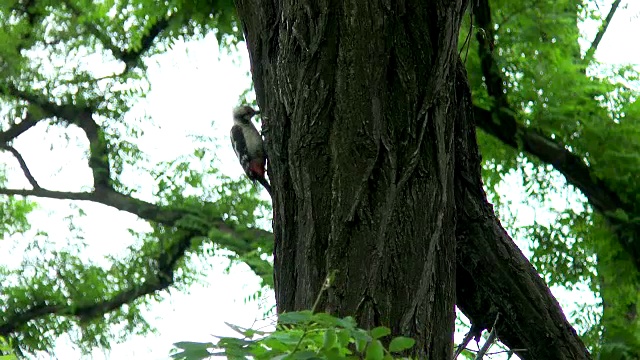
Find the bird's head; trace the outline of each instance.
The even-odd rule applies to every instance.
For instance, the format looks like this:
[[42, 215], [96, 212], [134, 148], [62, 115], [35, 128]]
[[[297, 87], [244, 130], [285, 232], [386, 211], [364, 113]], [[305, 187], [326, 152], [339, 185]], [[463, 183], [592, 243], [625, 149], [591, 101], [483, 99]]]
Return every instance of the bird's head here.
[[237, 107], [233, 110], [233, 114], [234, 120], [240, 121], [245, 123], [249, 123], [254, 115], [259, 114], [259, 111], [258, 111], [247, 105]]

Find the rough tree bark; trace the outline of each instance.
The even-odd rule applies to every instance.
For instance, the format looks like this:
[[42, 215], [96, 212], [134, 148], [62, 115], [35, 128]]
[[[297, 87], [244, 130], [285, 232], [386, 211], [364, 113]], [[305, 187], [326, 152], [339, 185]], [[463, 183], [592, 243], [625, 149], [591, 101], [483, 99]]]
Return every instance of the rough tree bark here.
[[458, 29], [467, 1], [429, 0], [386, 1], [382, 0], [349, 0], [295, 1], [235, 0], [247, 39], [258, 102], [265, 116], [263, 125], [270, 162], [270, 176], [274, 190], [275, 275], [276, 300], [279, 312], [310, 308], [328, 271], [339, 270], [338, 277], [323, 304], [324, 309], [338, 315], [355, 315], [363, 328], [383, 325], [417, 340], [416, 356], [440, 359], [451, 359], [455, 293], [460, 307], [480, 330], [491, 326], [497, 312], [501, 314], [497, 335], [509, 346], [528, 349], [521, 357], [529, 359], [585, 359], [589, 356], [547, 288], [498, 223], [482, 189], [469, 90], [457, 50]]

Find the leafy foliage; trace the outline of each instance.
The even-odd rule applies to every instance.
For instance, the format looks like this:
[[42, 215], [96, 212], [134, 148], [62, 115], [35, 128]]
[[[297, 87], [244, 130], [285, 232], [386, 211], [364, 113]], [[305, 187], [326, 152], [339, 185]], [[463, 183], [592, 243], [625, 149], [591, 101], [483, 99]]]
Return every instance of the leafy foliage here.
[[[507, 146], [491, 134], [479, 130], [478, 137], [484, 161], [483, 178], [490, 197], [500, 211], [501, 217], [519, 238], [531, 241], [532, 263], [549, 283], [571, 288], [585, 282], [602, 300], [610, 314], [603, 314], [602, 308], [578, 304], [583, 311], [574, 314], [587, 343], [597, 354], [604, 339], [619, 348], [618, 339], [623, 338], [628, 347], [637, 348], [640, 322], [636, 319], [630, 322], [629, 305], [638, 303], [637, 289], [640, 285], [636, 261], [619, 246], [629, 238], [638, 238], [637, 229], [631, 220], [638, 218], [638, 196], [640, 185], [634, 175], [638, 172], [640, 148], [638, 117], [638, 69], [629, 65], [609, 65], [598, 63], [592, 38], [585, 36], [584, 23], [604, 29], [604, 21], [612, 1], [507, 1], [497, 0], [489, 2], [491, 21], [485, 29], [478, 26], [478, 13], [465, 20], [460, 36], [461, 52], [465, 58], [475, 106], [492, 112], [493, 122], [506, 131], [508, 124], [501, 122], [504, 114], [514, 117], [518, 129], [530, 130], [545, 137], [546, 141], [569, 151], [589, 168], [588, 179], [596, 181], [620, 198], [625, 207], [606, 214], [599, 214], [587, 205], [587, 200], [578, 193], [581, 189], [571, 188], [582, 179], [560, 179], [553, 167], [526, 153], [522, 142], [518, 142], [515, 148]], [[538, 210], [535, 214], [548, 213], [543, 219], [525, 220], [514, 212], [505, 198], [508, 191], [499, 191], [504, 179], [513, 176], [522, 179], [527, 198], [523, 201]], [[490, 87], [491, 82], [502, 84], [505, 92], [497, 94]], [[570, 188], [565, 202], [548, 200], [566, 194], [566, 185]], [[491, 49], [484, 48], [480, 38], [490, 38]], [[561, 154], [556, 154], [556, 161], [561, 161]], [[572, 205], [576, 200], [581, 206]], [[622, 224], [611, 227], [611, 223]]]
[[16, 360], [18, 359], [16, 355], [14, 354], [12, 345], [4, 338], [0, 336], [0, 360]]
[[28, 223], [27, 215], [36, 207], [35, 203], [23, 199], [10, 198], [0, 201], [0, 239], [18, 233], [23, 233], [31, 228], [29, 221]]
[[[105, 1], [67, 0], [60, 2], [44, 0], [25, 1], [1, 0], [0, 5], [0, 106], [0, 149], [20, 162], [21, 158], [8, 149], [22, 133], [36, 126], [46, 127], [53, 148], [82, 147], [94, 181], [71, 192], [54, 192], [32, 178], [27, 162], [11, 168], [0, 165], [0, 192], [94, 201], [131, 213], [149, 222], [143, 229], [130, 229], [131, 244], [117, 256], [108, 255], [103, 259], [87, 258], [81, 230], [76, 224], [86, 213], [78, 207], [68, 218], [68, 243], [50, 238], [49, 234], [30, 222], [29, 213], [37, 208], [34, 202], [13, 196], [0, 196], [0, 236], [5, 237], [20, 233], [35, 234], [29, 243], [24, 245], [24, 258], [16, 265], [0, 267], [0, 334], [6, 335], [25, 352], [52, 351], [56, 338], [68, 333], [85, 353], [96, 347], [109, 348], [111, 343], [151, 331], [141, 312], [150, 304], [163, 298], [160, 291], [172, 286], [184, 289], [197, 280], [205, 269], [193, 265], [192, 259], [220, 253], [236, 262], [246, 262], [263, 280], [264, 287], [273, 284], [269, 259], [273, 246], [268, 233], [259, 229], [258, 224], [264, 225], [269, 209], [267, 203], [257, 198], [257, 191], [245, 180], [231, 179], [219, 173], [216, 160], [207, 149], [215, 148], [211, 140], [201, 137], [193, 140], [198, 146], [193, 153], [166, 162], [152, 163], [139, 147], [140, 139], [152, 121], [146, 117], [132, 118], [130, 110], [148, 92], [147, 61], [155, 55], [163, 53], [178, 40], [198, 39], [214, 31], [220, 45], [232, 50], [242, 37], [231, 0], [205, 1]], [[14, 188], [16, 181], [6, 182], [9, 170], [27, 177], [30, 187]], [[140, 188], [136, 176], [151, 176], [156, 186], [153, 192]]]
[[352, 317], [338, 318], [325, 313], [313, 313], [309, 311], [282, 313], [278, 319], [278, 325], [276, 331], [268, 332], [242, 328], [231, 324], [227, 324], [244, 338], [223, 337], [216, 343], [179, 342], [174, 344], [173, 359], [196, 360], [204, 359], [216, 355], [224, 355], [231, 359], [336, 359], [347, 359], [351, 358], [373, 360], [403, 358], [402, 354], [414, 346], [415, 340], [401, 336], [388, 339], [391, 332], [389, 328], [381, 326], [368, 331], [357, 327], [356, 321]]

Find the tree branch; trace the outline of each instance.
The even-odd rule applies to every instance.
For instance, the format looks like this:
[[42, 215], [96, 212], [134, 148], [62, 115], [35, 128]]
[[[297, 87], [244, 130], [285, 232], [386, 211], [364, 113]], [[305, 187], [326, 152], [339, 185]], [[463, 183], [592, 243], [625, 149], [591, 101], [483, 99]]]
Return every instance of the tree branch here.
[[175, 16], [176, 13], [170, 17], [165, 19], [161, 19], [156, 22], [150, 29], [149, 27], [147, 34], [143, 36], [140, 43], [140, 47], [136, 50], [126, 49], [122, 54], [120, 60], [124, 61], [127, 65], [129, 67], [137, 63], [142, 55], [147, 52], [155, 40], [159, 35], [163, 31], [169, 26], [170, 22]]
[[[485, 110], [475, 106], [474, 111], [476, 125], [488, 133], [494, 136], [506, 144], [518, 150], [522, 149], [526, 152], [553, 166], [559, 172], [564, 175], [568, 183], [579, 189], [585, 196], [594, 209], [604, 215], [607, 219], [623, 249], [630, 254], [637, 268], [640, 269], [640, 243], [629, 238], [628, 233], [638, 233], [639, 229], [631, 224], [624, 223], [608, 215], [620, 209], [628, 213], [634, 213], [634, 207], [622, 201], [618, 195], [602, 180], [595, 176], [589, 167], [582, 158], [568, 150], [564, 146], [545, 136], [539, 131], [530, 129], [518, 123], [508, 102], [503, 86], [502, 75], [488, 46], [482, 36], [478, 36], [482, 72], [484, 76], [488, 94], [496, 100], [492, 111]], [[488, 0], [479, 0], [475, 11], [477, 24], [483, 28], [494, 29], [489, 16], [490, 12]], [[612, 7], [612, 10], [607, 18], [612, 17], [616, 7]]]
[[[175, 226], [178, 220], [188, 215], [200, 217], [202, 215], [196, 211], [192, 211], [188, 209], [178, 209], [171, 207], [164, 207], [138, 199], [128, 195], [124, 195], [112, 189], [96, 192], [69, 192], [49, 190], [44, 188], [32, 189], [14, 189], [0, 188], [0, 195], [16, 196], [29, 196], [62, 200], [83, 201], [89, 201], [105, 205], [126, 212], [133, 214], [147, 221], [155, 222], [167, 226]], [[224, 234], [230, 235], [236, 238], [250, 238], [269, 237], [273, 235], [269, 232], [258, 229], [249, 229], [240, 231], [229, 225], [220, 219], [209, 219], [211, 226]]]
[[75, 200], [92, 201], [93, 197], [93, 193], [83, 192], [66, 192], [54, 191], [41, 188], [33, 189], [32, 190], [26, 189], [14, 189], [0, 188], [0, 195], [16, 196], [14, 195], [23, 196], [31, 196], [47, 198], [66, 200]]
[[[54, 191], [41, 188], [31, 190], [25, 189], [12, 189], [0, 188], [0, 195], [17, 196], [30, 196], [63, 200], [86, 201], [94, 202], [136, 215], [142, 219], [167, 226], [177, 226], [179, 220], [187, 216], [203, 217], [201, 213], [188, 209], [161, 206], [151, 203], [123, 194], [111, 189], [97, 192], [70, 192]], [[229, 250], [242, 254], [253, 249], [252, 242], [259, 238], [272, 237], [272, 233], [261, 229], [251, 228], [240, 230], [220, 219], [207, 218], [207, 223], [211, 229], [215, 229], [221, 234], [231, 237], [232, 241], [221, 240], [222, 245]], [[259, 276], [265, 275], [263, 271], [256, 271]], [[208, 236], [207, 231], [199, 235]]]
[[[478, 43], [478, 50], [481, 63], [481, 70], [484, 76], [488, 94], [494, 98], [494, 113], [509, 108], [509, 103], [506, 91], [505, 91], [500, 70], [494, 61], [492, 53], [494, 37], [494, 28], [491, 19], [491, 9], [490, 11], [488, 0], [478, 0], [472, 2], [474, 18], [478, 28], [482, 29], [482, 31], [478, 31], [476, 36]], [[515, 123], [504, 122], [506, 123], [500, 123], [502, 130], [508, 137], [512, 137], [516, 135]]]
[[35, 179], [31, 173], [25, 161], [22, 156], [14, 147], [7, 145], [0, 145], [0, 149], [6, 150], [12, 153], [17, 160], [25, 176], [28, 180], [31, 185], [34, 189], [39, 189], [40, 187]]
[[[106, 31], [102, 31], [93, 23], [84, 23], [83, 25], [88, 29], [89, 33], [98, 39], [106, 49], [110, 50], [115, 58], [125, 63], [126, 69], [130, 69], [136, 67], [142, 55], [149, 50], [151, 46], [160, 33], [166, 29], [169, 25], [171, 20], [175, 17], [176, 11], [170, 17], [160, 19], [148, 29], [147, 33], [141, 38], [139, 47], [134, 50], [128, 49], [123, 50], [113, 43], [112, 39]], [[65, 5], [70, 9], [74, 16], [79, 17], [84, 11], [78, 8], [71, 2], [65, 0]]]
[[89, 159], [89, 165], [92, 171], [94, 182], [94, 188], [98, 190], [111, 187], [111, 179], [107, 143], [102, 130], [92, 117], [93, 109], [89, 107], [83, 107], [67, 104], [59, 105], [34, 94], [19, 89], [12, 84], [7, 84], [7, 95], [9, 95], [28, 102], [40, 108], [49, 117], [55, 117], [68, 123], [77, 125], [84, 131], [90, 144]]
[[590, 47], [584, 57], [586, 65], [591, 61], [592, 57], [594, 56], [598, 46], [602, 39], [618, 7], [622, 0], [615, 0], [612, 5], [610, 10], [607, 16], [603, 22]]
[[84, 131], [89, 141], [89, 166], [92, 171], [94, 182], [94, 187], [96, 190], [112, 188], [110, 171], [109, 154], [105, 137], [101, 127], [93, 120], [91, 111], [84, 109], [78, 109], [79, 111], [76, 115], [75, 119], [70, 120]]
[[501, 317], [496, 326], [500, 335], [500, 340], [511, 349], [527, 349], [526, 353], [518, 354], [523, 359], [590, 359], [583, 343], [564, 315], [560, 306], [540, 276], [511, 239], [493, 213], [492, 207], [486, 200], [481, 185], [477, 187], [462, 178], [469, 175], [463, 175], [456, 183], [456, 197], [459, 211], [456, 233], [457, 247], [456, 290], [458, 307], [471, 320], [472, 324], [484, 328], [489, 328], [499, 312]]
[[482, 330], [482, 328], [479, 332], [477, 325], [471, 324], [471, 326], [468, 332], [462, 341], [457, 347], [453, 357], [452, 358], [453, 360], [457, 360], [458, 356], [466, 349], [471, 339], [476, 338], [476, 339], [480, 337]]
[[[119, 193], [112, 189], [90, 192], [66, 192], [54, 191], [41, 188], [31, 190], [23, 189], [0, 189], [0, 194], [12, 196], [18, 195], [95, 202], [134, 214], [141, 218], [164, 226], [177, 228], [181, 235], [170, 243], [167, 247], [153, 262], [156, 268], [152, 273], [156, 275], [139, 285], [128, 288], [103, 301], [89, 304], [63, 304], [53, 305], [37, 304], [26, 311], [9, 316], [5, 322], [0, 324], [0, 334], [5, 336], [23, 327], [27, 322], [53, 314], [61, 316], [78, 316], [81, 320], [95, 317], [117, 309], [124, 304], [129, 303], [139, 298], [169, 288], [174, 282], [173, 272], [179, 262], [190, 248], [194, 238], [201, 237], [211, 238], [215, 243], [237, 254], [246, 254], [254, 250], [257, 240], [263, 238], [272, 238], [272, 233], [259, 229], [238, 229], [226, 223], [221, 219], [210, 218], [199, 212], [188, 209], [163, 207]], [[271, 266], [267, 261], [260, 259], [253, 259], [246, 264], [269, 285], [272, 285], [271, 276]], [[190, 217], [189, 226], [185, 226], [180, 220]], [[199, 227], [192, 225], [195, 216], [198, 220]]]
[[49, 305], [43, 302], [35, 305], [27, 310], [9, 316], [5, 322], [0, 324], [0, 336], [6, 336], [18, 330], [30, 321], [38, 319], [53, 314], [61, 316], [76, 316], [83, 320], [87, 320], [120, 308], [123, 305], [131, 302], [139, 298], [165, 289], [172, 285], [173, 280], [166, 282], [162, 282], [155, 278], [150, 280], [145, 281], [141, 286], [129, 288], [118, 293], [111, 298], [102, 302], [92, 304], [78, 305], [59, 304], [55, 305]]
[[25, 118], [20, 122], [11, 126], [8, 130], [4, 131], [0, 131], [0, 144], [5, 144], [14, 139], [34, 126], [45, 117], [41, 116], [41, 117], [34, 116], [28, 111]]
[[482, 360], [487, 353], [489, 349], [493, 344], [497, 338], [497, 336], [496, 325], [499, 319], [499, 312], [495, 320], [487, 339], [483, 345], [477, 353], [475, 359], [473, 360]]
[[[521, 149], [530, 154], [551, 165], [566, 178], [567, 182], [579, 189], [587, 199], [594, 209], [602, 213], [626, 207], [615, 192], [611, 190], [603, 181], [592, 175], [591, 170], [582, 159], [556, 142], [534, 130], [529, 129], [519, 124], [514, 116], [504, 111], [500, 111], [497, 117], [499, 122], [495, 122], [492, 112], [474, 105], [474, 114], [477, 126], [507, 145], [517, 150]], [[516, 129], [514, 131], [504, 129]]]

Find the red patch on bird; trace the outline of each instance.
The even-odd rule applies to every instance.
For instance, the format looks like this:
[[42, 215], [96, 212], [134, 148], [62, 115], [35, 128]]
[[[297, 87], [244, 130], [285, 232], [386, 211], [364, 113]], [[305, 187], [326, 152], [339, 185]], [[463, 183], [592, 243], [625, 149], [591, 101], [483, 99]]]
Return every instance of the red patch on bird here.
[[261, 161], [257, 160], [259, 161], [251, 161], [250, 164], [249, 168], [252, 173], [258, 178], [259, 177], [260, 178], [264, 177], [265, 173], [265, 164]]

